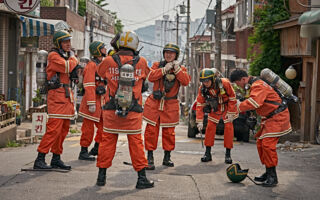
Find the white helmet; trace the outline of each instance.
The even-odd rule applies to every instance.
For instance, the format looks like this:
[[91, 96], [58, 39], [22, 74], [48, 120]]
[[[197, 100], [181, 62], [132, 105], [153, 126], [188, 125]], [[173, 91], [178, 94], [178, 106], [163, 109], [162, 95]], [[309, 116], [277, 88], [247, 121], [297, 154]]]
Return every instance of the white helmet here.
[[129, 31], [121, 33], [119, 42], [119, 46], [122, 47], [131, 49], [135, 51], [137, 50], [139, 42], [139, 39], [135, 32], [131, 31]]

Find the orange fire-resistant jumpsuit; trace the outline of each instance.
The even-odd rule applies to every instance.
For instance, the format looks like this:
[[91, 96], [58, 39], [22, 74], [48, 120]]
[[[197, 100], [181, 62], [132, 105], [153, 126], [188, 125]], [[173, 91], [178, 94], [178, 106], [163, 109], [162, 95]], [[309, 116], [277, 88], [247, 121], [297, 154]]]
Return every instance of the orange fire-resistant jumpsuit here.
[[[48, 91], [47, 100], [48, 109], [48, 113], [49, 119], [46, 125], [46, 132], [43, 137], [38, 148], [38, 152], [43, 153], [48, 153], [51, 148], [51, 153], [62, 155], [63, 147], [62, 145], [65, 138], [69, 131], [70, 119], [74, 118], [74, 112], [73, 95], [72, 91], [70, 87], [69, 73], [77, 66], [78, 60], [73, 56], [66, 60], [62, 57], [56, 52], [50, 52], [48, 56], [48, 65], [46, 70], [47, 74], [47, 79], [50, 80], [58, 71], [60, 74], [60, 83], [65, 85], [64, 87], [60, 87], [56, 89], [52, 89]], [[70, 95], [70, 97], [66, 97], [67, 91]]]
[[[144, 153], [142, 135], [141, 137], [142, 127], [142, 113], [130, 111], [126, 117], [121, 117], [115, 114], [115, 110], [103, 110], [103, 127], [104, 131], [102, 137], [102, 142], [100, 143], [97, 161], [97, 167], [102, 168], [109, 168], [112, 164], [116, 149], [116, 145], [118, 137], [118, 134], [127, 134], [129, 145], [129, 149], [134, 171], [139, 171], [146, 167], [147, 167], [147, 160]], [[118, 88], [119, 72], [118, 66], [111, 56], [107, 56], [99, 66], [98, 73], [102, 78], [107, 80], [106, 102], [110, 102], [110, 96], [114, 98]], [[143, 82], [147, 77], [150, 70], [147, 65], [146, 59], [141, 56], [139, 61], [135, 67], [135, 83], [133, 87], [133, 98], [137, 100], [138, 104], [142, 106], [142, 98], [141, 91]], [[132, 64], [133, 55], [121, 55], [121, 51], [117, 53], [120, 55], [121, 63], [123, 64], [128, 62]]]
[[[80, 141], [80, 147], [89, 147], [93, 139], [94, 133], [94, 124], [97, 128], [97, 131], [95, 139], [95, 142], [100, 143], [102, 138], [103, 127], [102, 108], [101, 108], [103, 97], [96, 94], [96, 88], [99, 86], [105, 87], [104, 82], [102, 78], [97, 75], [98, 67], [94, 61], [90, 61], [86, 66], [83, 73], [84, 78], [83, 81], [83, 85], [85, 92], [81, 102], [79, 111], [79, 115], [83, 117], [83, 121], [81, 129], [82, 133]], [[89, 105], [96, 105], [96, 111], [93, 113], [89, 112]]]
[[[179, 101], [177, 98], [180, 86], [184, 86], [188, 85], [190, 80], [185, 67], [181, 66], [175, 72], [172, 68], [172, 71], [175, 75], [175, 82], [173, 86], [168, 93], [164, 93], [163, 98], [158, 100], [154, 98], [153, 94], [148, 97], [145, 103], [144, 108], [143, 118], [147, 123], [144, 136], [145, 140], [145, 149], [153, 151], [157, 149], [157, 146], [159, 134], [159, 127], [162, 126], [162, 146], [164, 150], [169, 151], [174, 150], [175, 146], [175, 126], [179, 124], [179, 116], [180, 110]], [[159, 68], [160, 62], [155, 62], [152, 67], [148, 79], [149, 81], [154, 83], [153, 91], [165, 91], [164, 83], [163, 79], [165, 74], [164, 68]]]
[[[205, 134], [205, 143], [204, 141], [205, 146], [214, 146], [214, 142], [215, 138], [217, 124], [218, 124], [220, 119], [222, 118], [224, 122], [224, 147], [229, 149], [233, 149], [233, 144], [234, 130], [232, 121], [228, 120], [226, 116], [228, 114], [233, 115], [235, 118], [237, 115], [237, 109], [236, 105], [237, 101], [236, 98], [235, 93], [231, 84], [228, 79], [222, 78], [221, 80], [226, 94], [220, 94], [220, 90], [211, 88], [209, 91], [211, 98], [218, 98], [218, 108], [217, 112], [213, 112], [213, 109], [208, 115], [208, 122]], [[196, 123], [203, 123], [204, 114], [203, 109], [206, 104], [206, 100], [201, 91], [204, 84], [199, 87], [198, 93], [196, 111]]]
[[261, 124], [261, 128], [255, 136], [257, 139], [257, 147], [260, 159], [262, 164], [263, 164], [268, 168], [277, 166], [278, 160], [276, 149], [276, 145], [279, 139], [279, 137], [289, 133], [291, 130], [290, 117], [288, 108], [281, 112], [276, 114], [269, 118], [265, 118], [279, 106], [270, 103], [264, 101], [273, 101], [281, 103], [281, 99], [274, 89], [262, 80], [258, 80], [252, 83], [249, 98], [242, 102], [241, 103], [238, 108], [239, 112], [250, 110], [255, 110], [262, 118]]

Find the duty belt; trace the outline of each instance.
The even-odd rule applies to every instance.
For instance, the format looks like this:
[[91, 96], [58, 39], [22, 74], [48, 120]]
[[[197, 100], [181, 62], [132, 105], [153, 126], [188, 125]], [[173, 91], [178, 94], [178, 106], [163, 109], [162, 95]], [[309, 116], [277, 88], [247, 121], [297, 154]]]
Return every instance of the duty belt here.
[[70, 94], [69, 89], [70, 85], [68, 84], [64, 84], [60, 83], [59, 86], [60, 87], [52, 88], [49, 87], [48, 90], [57, 89], [63, 87], [65, 90], [66, 95], [65, 96], [66, 98], [70, 98]]
[[164, 100], [177, 99], [177, 95], [170, 97], [166, 97], [165, 95]]

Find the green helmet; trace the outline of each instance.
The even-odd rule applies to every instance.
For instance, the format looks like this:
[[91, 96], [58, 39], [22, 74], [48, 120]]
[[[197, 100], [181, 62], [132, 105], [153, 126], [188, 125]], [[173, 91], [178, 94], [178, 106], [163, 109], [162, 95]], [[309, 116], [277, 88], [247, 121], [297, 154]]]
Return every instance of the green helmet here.
[[238, 163], [236, 163], [231, 165], [226, 169], [226, 171], [227, 175], [230, 180], [235, 183], [238, 183], [242, 181], [246, 178], [249, 169], [243, 169], [243, 171]]
[[176, 53], [176, 57], [175, 60], [177, 60], [179, 56], [180, 52], [180, 48], [176, 45], [172, 43], [167, 43], [169, 44], [166, 44], [163, 50], [163, 55], [164, 57], [164, 52], [167, 51], [171, 51]]
[[200, 82], [204, 82], [204, 81], [208, 80], [208, 79], [213, 81], [215, 76], [216, 76], [216, 75], [212, 69], [210, 68], [205, 68], [200, 71], [199, 79], [200, 77]]
[[60, 31], [55, 32], [53, 36], [53, 41], [54, 45], [58, 48], [61, 48], [61, 42], [66, 40], [70, 40], [72, 37], [69, 32], [68, 32], [64, 30], [60, 30]]
[[101, 52], [101, 49], [105, 47], [105, 44], [103, 42], [99, 41], [95, 41], [91, 43], [89, 47], [90, 54], [95, 57], [106, 56], [106, 54]]

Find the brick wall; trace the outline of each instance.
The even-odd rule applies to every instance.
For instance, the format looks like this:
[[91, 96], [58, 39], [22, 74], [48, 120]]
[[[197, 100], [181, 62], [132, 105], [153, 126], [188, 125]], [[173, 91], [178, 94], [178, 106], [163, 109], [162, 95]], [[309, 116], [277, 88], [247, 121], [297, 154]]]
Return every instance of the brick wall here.
[[236, 41], [222, 41], [221, 44], [221, 49], [222, 47], [221, 52], [222, 54], [233, 55], [235, 54], [236, 50]]
[[79, 31], [84, 32], [85, 23], [84, 18], [80, 16], [76, 13], [72, 11], [68, 10], [67, 11], [66, 16], [66, 20], [69, 25], [74, 29]]
[[40, 36], [39, 41], [39, 49], [41, 50], [45, 50], [49, 52], [52, 47], [54, 47], [52, 40], [53, 40], [53, 36]]
[[248, 42], [248, 38], [250, 34], [251, 34], [253, 30], [252, 28], [247, 28], [249, 29], [245, 29], [242, 31], [236, 32], [236, 41], [235, 50], [236, 48], [235, 54], [236, 58], [246, 59], [247, 57], [247, 50], [249, 46]]
[[40, 17], [44, 19], [53, 19], [66, 21], [70, 27], [71, 26], [74, 29], [82, 32], [84, 31], [84, 27], [85, 23], [84, 18], [80, 16], [76, 13], [70, 10], [69, 10], [65, 7], [41, 7], [40, 10]]
[[53, 19], [66, 21], [67, 17], [66, 16], [66, 12], [67, 8], [65, 7], [40, 7], [40, 17], [44, 19]]

